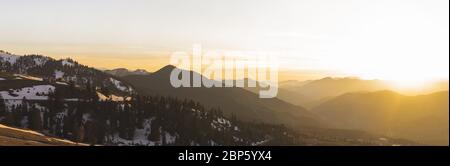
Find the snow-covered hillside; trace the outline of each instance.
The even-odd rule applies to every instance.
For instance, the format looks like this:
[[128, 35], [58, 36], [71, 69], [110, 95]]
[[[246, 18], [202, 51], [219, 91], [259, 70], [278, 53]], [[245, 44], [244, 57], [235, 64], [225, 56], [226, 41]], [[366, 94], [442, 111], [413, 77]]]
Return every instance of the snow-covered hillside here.
[[[135, 132], [133, 139], [129, 140], [121, 138], [120, 138], [118, 134], [113, 135], [113, 136], [108, 138], [111, 143], [116, 145], [123, 146], [132, 146], [136, 145], [141, 146], [150, 146], [161, 145], [161, 141], [152, 141], [148, 139], [152, 131], [151, 126], [152, 120], [154, 120], [154, 118], [150, 118], [152, 119], [145, 119], [143, 123], [144, 123], [143, 126], [145, 126], [141, 129], [136, 129]], [[158, 131], [164, 133], [160, 135], [160, 139], [158, 140], [166, 140], [167, 145], [168, 144], [174, 144], [177, 136], [172, 135], [169, 133], [159, 128]]]
[[0, 97], [5, 100], [18, 100], [22, 99], [33, 100], [47, 100], [48, 96], [47, 95], [55, 90], [55, 87], [51, 85], [36, 85], [38, 86], [29, 87], [25, 87], [20, 89], [7, 91], [0, 91]]
[[76, 65], [68, 59], [65, 59], [61, 61], [62, 65], [65, 66], [72, 67]]
[[128, 86], [124, 86], [124, 84], [120, 81], [117, 80], [113, 78], [110, 78], [111, 83], [113, 83], [116, 88], [122, 91], [127, 92], [132, 92], [132, 88]]
[[10, 53], [5, 52], [0, 50], [0, 60], [6, 61], [10, 63], [11, 64], [15, 64], [17, 60], [19, 57], [20, 56], [10, 54]]
[[[132, 87], [121, 80], [121, 79], [99, 70], [82, 65], [71, 59], [66, 59], [56, 60], [49, 57], [38, 55], [27, 55], [21, 56], [12, 54], [4, 51], [0, 51], [0, 72], [13, 73], [16, 79], [24, 79], [51, 82], [58, 82], [61, 84], [67, 84], [72, 83], [77, 87], [97, 89], [107, 89], [109, 94], [107, 95], [125, 96], [129, 96], [133, 93], [135, 93]], [[2, 77], [2, 80], [7, 79]], [[138, 71], [139, 73], [144, 71]]]

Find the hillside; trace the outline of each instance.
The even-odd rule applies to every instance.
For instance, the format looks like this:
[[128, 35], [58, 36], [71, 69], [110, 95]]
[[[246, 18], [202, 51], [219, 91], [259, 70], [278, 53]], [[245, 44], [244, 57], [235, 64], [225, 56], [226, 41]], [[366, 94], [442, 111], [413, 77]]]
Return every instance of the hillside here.
[[51, 137], [34, 131], [15, 128], [10, 127], [3, 125], [0, 124], [0, 146], [74, 146], [87, 145], [85, 144], [81, 144], [66, 140]]
[[[137, 145], [153, 146], [162, 145], [267, 145], [296, 145], [302, 143], [297, 140], [295, 132], [283, 126], [241, 122], [236, 116], [224, 117], [221, 110], [213, 109], [208, 109], [190, 100], [181, 100], [154, 95], [150, 96], [141, 96], [128, 84], [117, 77], [79, 64], [71, 60], [54, 60], [50, 58], [36, 55], [28, 56], [17, 56], [4, 52], [0, 59], [2, 71], [0, 71], [0, 124], [33, 130], [57, 137], [84, 143], [106, 145], [124, 145], [128, 146]], [[125, 97], [117, 95], [129, 95], [126, 100], [116, 100]]]
[[[319, 117], [300, 106], [296, 106], [275, 98], [271, 99], [262, 99], [258, 97], [258, 95], [241, 88], [207, 88], [203, 87], [195, 88], [174, 88], [170, 83], [170, 74], [174, 67], [175, 66], [167, 66], [148, 76], [138, 76], [136, 75], [123, 77], [126, 81], [135, 87], [137, 91], [147, 95], [158, 95], [175, 97], [181, 99], [190, 99], [201, 103], [208, 108], [220, 108], [227, 116], [236, 115], [246, 121], [259, 121], [274, 124], [286, 124], [292, 126], [324, 127], [324, 123]], [[191, 75], [199, 73], [194, 72], [190, 72]]]
[[105, 90], [108, 94], [106, 95], [129, 96], [134, 92], [132, 87], [122, 82], [119, 77], [114, 76], [93, 68], [82, 65], [70, 59], [66, 59], [56, 60], [52, 58], [40, 55], [28, 55], [20, 56], [4, 52], [0, 52], [0, 72], [4, 73], [5, 79], [0, 75], [0, 78], [9, 80], [20, 80], [22, 79], [38, 81], [50, 83], [67, 84], [82, 88], [97, 88]]
[[199, 104], [188, 100], [181, 101], [173, 98], [156, 97], [146, 97], [134, 96], [128, 100], [103, 100], [96, 95], [100, 92], [89, 89], [80, 89], [67, 85], [47, 84], [43, 86], [41, 81], [23, 80], [1, 80], [0, 85], [0, 124], [29, 129], [69, 140], [91, 144], [110, 145], [139, 145], [143, 146], [168, 145], [280, 145], [298, 145], [294, 132], [282, 126], [269, 125], [254, 123], [247, 123], [239, 121], [237, 117], [225, 118], [220, 110], [208, 110]]
[[[278, 99], [260, 99], [258, 95], [240, 88], [173, 88], [169, 81], [169, 75], [175, 66], [167, 66], [154, 73], [146, 75], [136, 74], [119, 77], [79, 64], [71, 59], [55, 60], [41, 55], [18, 56], [3, 52], [0, 58], [0, 124], [26, 129], [69, 140], [89, 144], [118, 146], [131, 146], [135, 145], [144, 146], [177, 145], [189, 146], [200, 145], [210, 146], [225, 145], [248, 145], [252, 146], [271, 145], [380, 145], [388, 146], [395, 145], [417, 145], [417, 143], [401, 139], [394, 139], [381, 135], [351, 130], [333, 129], [323, 129], [328, 125], [318, 115], [298, 106], [293, 105]], [[194, 72], [190, 74], [199, 74]]]
[[380, 91], [369, 93], [351, 93], [339, 96], [324, 103], [312, 110], [328, 120], [328, 122], [332, 123], [338, 128], [363, 130], [375, 133], [385, 134], [392, 137], [409, 139], [425, 144], [444, 145], [448, 145], [449, 137], [449, 108], [448, 91], [439, 92], [427, 95], [411, 96], [405, 96], [389, 91]]

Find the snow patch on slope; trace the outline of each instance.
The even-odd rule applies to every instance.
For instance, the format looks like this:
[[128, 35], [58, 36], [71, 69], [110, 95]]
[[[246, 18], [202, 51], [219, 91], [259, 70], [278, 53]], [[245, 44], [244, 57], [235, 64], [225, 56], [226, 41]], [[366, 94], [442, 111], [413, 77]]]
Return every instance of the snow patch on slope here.
[[[230, 121], [226, 119], [222, 118], [217, 118], [217, 119], [212, 121], [210, 125], [211, 125], [211, 127], [219, 131], [221, 131], [229, 129], [233, 126], [232, 125]], [[236, 128], [235, 129], [236, 131]]]
[[33, 59], [36, 65], [41, 66], [45, 64], [48, 60], [47, 58], [35, 58]]
[[10, 109], [17, 106], [22, 105], [22, 100], [4, 100], [5, 104], [5, 106], [9, 109]]
[[57, 70], [55, 70], [54, 73], [55, 79], [58, 79], [63, 77], [65, 73], [61, 71]]
[[134, 137], [130, 140], [124, 139], [120, 137], [119, 138], [119, 134], [115, 134], [112, 138], [110, 138], [109, 142], [120, 146], [150, 146], [161, 145], [162, 143], [163, 137], [165, 137], [166, 144], [174, 144], [176, 140], [177, 137], [165, 131], [162, 131], [161, 128], [159, 129], [161, 133], [160, 139], [159, 140], [161, 141], [150, 141], [148, 138], [152, 131], [151, 130], [151, 125], [153, 118], [149, 118], [151, 119], [145, 119], [143, 123], [143, 129], [136, 129], [134, 133]]
[[121, 84], [123, 83], [113, 78], [110, 78], [110, 81], [114, 84], [116, 88], [122, 91], [126, 92], [130, 91], [131, 88], [127, 87], [128, 86], [124, 86]]
[[5, 52], [0, 52], [0, 58], [1, 56], [0, 60], [3, 59], [3, 61], [9, 62], [11, 65], [15, 64], [17, 60], [19, 57], [20, 56], [4, 53]]
[[48, 96], [47, 95], [55, 90], [55, 87], [51, 85], [39, 85], [31, 87], [26, 87], [21, 89], [6, 91], [0, 91], [0, 96], [2, 99], [9, 100], [19, 100], [24, 98], [30, 100], [47, 100]]
[[148, 136], [150, 135], [151, 131], [151, 123], [152, 119], [146, 119], [143, 123], [144, 128], [142, 129], [136, 129], [135, 131], [134, 138], [131, 140], [124, 139], [119, 137], [119, 134], [115, 134], [111, 139], [110, 142], [117, 145], [122, 146], [138, 145], [142, 146], [143, 145], [148, 146], [152, 146], [156, 145], [156, 142], [155, 142], [148, 140]]
[[61, 61], [62, 65], [65, 66], [73, 67], [75, 64], [71, 62], [70, 62], [66, 59], [65, 59]]

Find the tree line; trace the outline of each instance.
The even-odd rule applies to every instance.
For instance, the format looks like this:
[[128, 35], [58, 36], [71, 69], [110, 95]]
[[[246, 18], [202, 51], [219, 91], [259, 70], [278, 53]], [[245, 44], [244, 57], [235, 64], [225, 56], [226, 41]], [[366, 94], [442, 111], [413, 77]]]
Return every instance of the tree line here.
[[[70, 90], [57, 90], [49, 94], [49, 99], [44, 101], [30, 101], [25, 99], [21, 100], [21, 104], [6, 106], [4, 101], [0, 101], [0, 122], [7, 125], [25, 128], [46, 133], [50, 135], [71, 140], [77, 142], [106, 145], [118, 145], [117, 139], [133, 141], [136, 137], [136, 131], [144, 131], [144, 138], [158, 145], [257, 145], [262, 142], [266, 145], [294, 145], [298, 143], [295, 133], [282, 125], [272, 125], [255, 122], [242, 122], [234, 115], [227, 119], [220, 109], [207, 109], [197, 102], [161, 96], [143, 96], [135, 95], [128, 101], [99, 101], [94, 88], [87, 89], [84, 96], [76, 101], [66, 101], [64, 97]], [[173, 137], [168, 141], [167, 134]], [[141, 138], [143, 133], [139, 133]]]

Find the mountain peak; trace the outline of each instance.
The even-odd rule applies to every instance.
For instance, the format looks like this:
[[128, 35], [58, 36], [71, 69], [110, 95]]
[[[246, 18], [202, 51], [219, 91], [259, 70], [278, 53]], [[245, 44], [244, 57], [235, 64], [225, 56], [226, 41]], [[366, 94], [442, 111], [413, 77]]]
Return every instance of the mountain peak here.
[[172, 65], [167, 65], [164, 67], [160, 69], [172, 70], [176, 68], [176, 66]]
[[167, 65], [165, 66], [157, 71], [156, 70], [155, 74], [160, 73], [171, 73], [173, 69], [177, 68], [173, 65]]
[[133, 72], [138, 72], [147, 73], [148, 71], [144, 69], [137, 69]]

